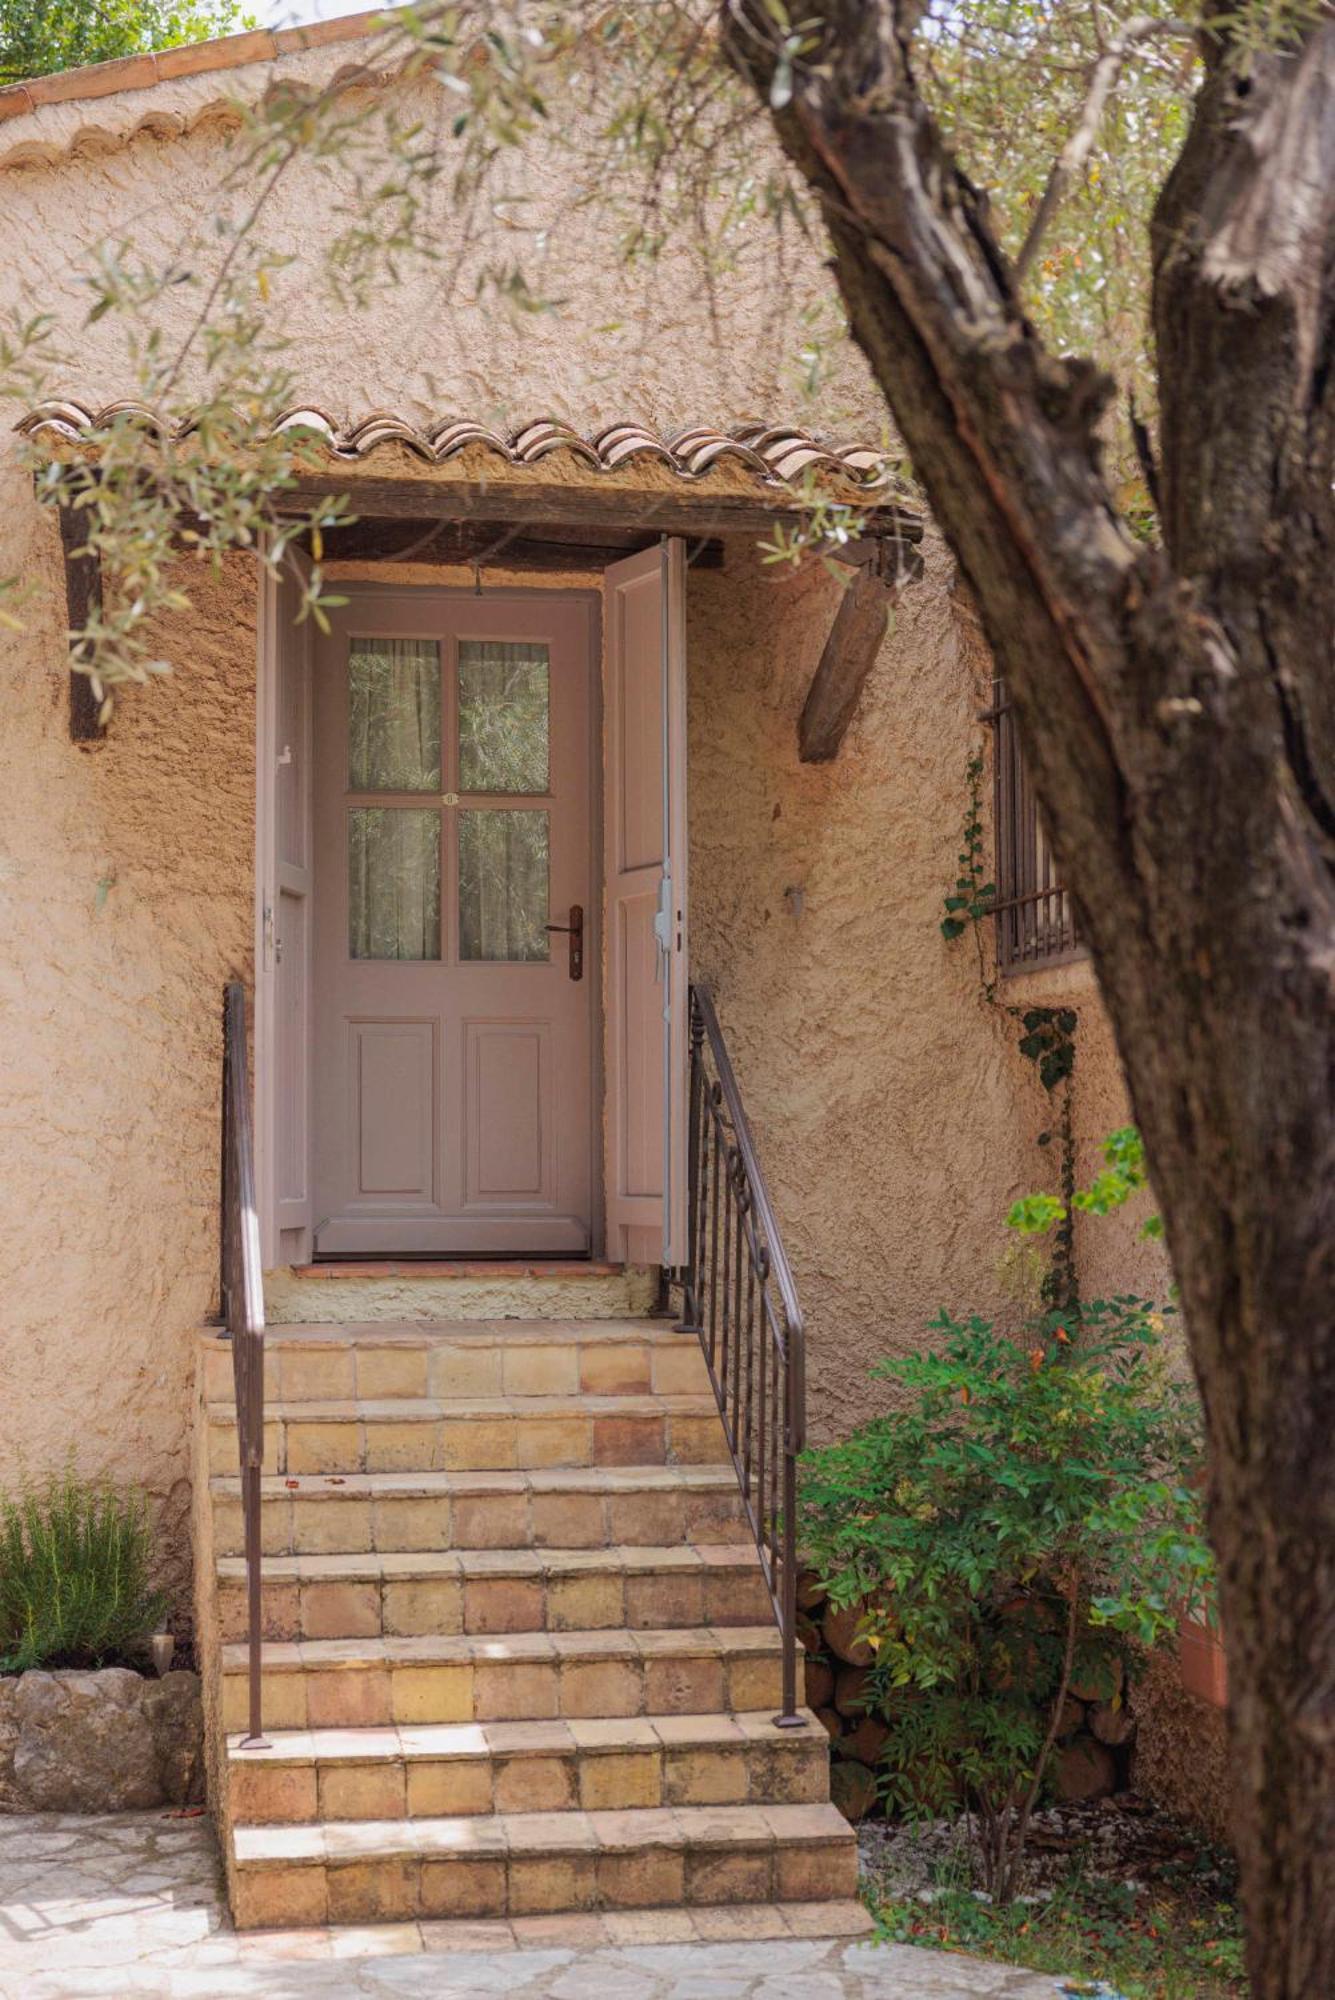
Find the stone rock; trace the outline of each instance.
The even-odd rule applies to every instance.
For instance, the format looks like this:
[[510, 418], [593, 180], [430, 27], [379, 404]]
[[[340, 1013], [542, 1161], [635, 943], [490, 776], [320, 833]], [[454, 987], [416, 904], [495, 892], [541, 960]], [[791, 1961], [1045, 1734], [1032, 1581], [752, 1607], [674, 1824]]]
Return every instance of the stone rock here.
[[832, 1764], [830, 1776], [830, 1795], [833, 1802], [849, 1822], [855, 1824], [863, 1819], [876, 1803], [877, 1789], [875, 1777], [864, 1763], [841, 1759]]
[[837, 1673], [835, 1679], [834, 1705], [844, 1715], [854, 1721], [858, 1720], [866, 1713], [866, 1698], [868, 1693], [869, 1673], [865, 1667], [845, 1667]]
[[181, 1672], [150, 1681], [124, 1668], [89, 1672], [31, 1672], [0, 1680], [0, 1809], [12, 1812], [100, 1813], [142, 1809], [199, 1798], [202, 1784], [202, 1713], [197, 1675]]
[[828, 1595], [827, 1588], [814, 1571], [806, 1570], [799, 1572], [796, 1588], [797, 1605], [800, 1611], [809, 1612], [824, 1603]]
[[1068, 1695], [1064, 1700], [1059, 1714], [1056, 1734], [1059, 1740], [1067, 1738], [1075, 1734], [1084, 1727], [1086, 1718], [1086, 1709], [1083, 1703]]
[[1089, 1710], [1089, 1726], [1095, 1738], [1102, 1743], [1111, 1747], [1121, 1747], [1133, 1742], [1136, 1735], [1136, 1719], [1125, 1704], [1098, 1702]]
[[837, 1711], [828, 1707], [819, 1707], [816, 1711], [817, 1716], [831, 1739], [836, 1740], [840, 1738], [842, 1731], [842, 1720]]
[[143, 1706], [155, 1740], [158, 1775], [163, 1798], [171, 1804], [180, 1805], [203, 1802], [204, 1793], [203, 1724], [202, 1700], [198, 1675], [179, 1669], [164, 1675], [160, 1680], [143, 1682]]
[[1068, 1802], [1094, 1800], [1111, 1794], [1117, 1784], [1117, 1766], [1111, 1750], [1087, 1734], [1075, 1737], [1058, 1751], [1054, 1760], [1056, 1790], [1059, 1797]]
[[876, 1716], [865, 1715], [840, 1743], [843, 1754], [873, 1768], [879, 1761], [890, 1734], [888, 1726]]
[[854, 1605], [842, 1609], [831, 1606], [826, 1610], [822, 1622], [822, 1629], [827, 1646], [838, 1658], [851, 1665], [862, 1666], [869, 1664], [873, 1657], [872, 1648], [866, 1640], [855, 1635], [864, 1614], [861, 1606]]
[[826, 1661], [808, 1659], [805, 1664], [805, 1692], [807, 1704], [814, 1709], [829, 1706], [833, 1701], [835, 1681], [833, 1670]]

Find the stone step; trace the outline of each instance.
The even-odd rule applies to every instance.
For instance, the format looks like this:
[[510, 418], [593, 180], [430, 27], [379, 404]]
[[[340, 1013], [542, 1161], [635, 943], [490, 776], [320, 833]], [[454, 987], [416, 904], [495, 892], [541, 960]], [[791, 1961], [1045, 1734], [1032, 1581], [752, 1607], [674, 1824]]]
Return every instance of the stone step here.
[[768, 1711], [741, 1714], [454, 1724], [272, 1732], [268, 1751], [244, 1751], [239, 1735], [228, 1741], [228, 1815], [233, 1825], [500, 1814], [513, 1811], [591, 1810], [736, 1804], [822, 1803], [828, 1799], [828, 1739], [818, 1720], [805, 1710], [802, 1727], [779, 1728]]
[[457, 1260], [318, 1264], [304, 1267], [280, 1267], [265, 1273], [265, 1309], [269, 1326], [334, 1322], [403, 1324], [408, 1322], [563, 1319], [616, 1319], [647, 1316], [656, 1310], [660, 1286], [658, 1270], [579, 1260], [536, 1261], [529, 1259], [467, 1263]]
[[[712, 1394], [663, 1394], [643, 1396], [541, 1396], [458, 1399], [397, 1397], [378, 1400], [275, 1402], [266, 1408], [263, 1470], [275, 1474], [532, 1468], [546, 1466], [718, 1463], [725, 1455], [723, 1429]], [[208, 1405], [210, 1473], [231, 1474], [238, 1464], [234, 1406], [222, 1402]]]
[[[261, 1637], [276, 1641], [373, 1637], [756, 1625], [774, 1614], [754, 1543], [698, 1547], [452, 1551], [318, 1555], [269, 1558], [262, 1566]], [[248, 1632], [245, 1562], [230, 1556], [217, 1562], [220, 1635], [224, 1641], [243, 1640]]]
[[[553, 1468], [519, 1472], [420, 1472], [265, 1478], [262, 1487], [262, 1544], [265, 1556], [514, 1547], [588, 1548], [744, 1541], [749, 1531], [735, 1473], [730, 1463], [698, 1466]], [[211, 1480], [214, 1546], [219, 1556], [240, 1555], [244, 1548], [239, 1477], [218, 1475]]]
[[585, 1910], [817, 1901], [850, 1898], [856, 1887], [857, 1855], [854, 1832], [832, 1804], [754, 1806], [746, 1805], [351, 1821], [275, 1826], [237, 1826], [232, 1831], [234, 1916], [239, 1929], [272, 1924], [318, 1925], [429, 1917], [497, 1918]]
[[[781, 1700], [781, 1648], [777, 1626], [769, 1625], [660, 1631], [592, 1631], [266, 1642], [262, 1648], [262, 1704], [265, 1727], [276, 1729], [383, 1727], [392, 1724], [519, 1721], [776, 1710]], [[244, 1643], [223, 1644], [222, 1726], [227, 1732], [244, 1728], [247, 1715], [247, 1649]]]
[[[333, 1324], [270, 1328], [265, 1339], [265, 1394], [285, 1402], [468, 1396], [699, 1393], [709, 1386], [698, 1336], [678, 1330], [670, 1320], [500, 1320]], [[231, 1346], [215, 1329], [207, 1329], [201, 1340], [206, 1400], [226, 1402], [233, 1396]]]
[[[452, 1969], [460, 1980], [466, 1977], [467, 1954], [546, 1950], [585, 1952], [602, 1949], [621, 1950], [687, 1943], [746, 1945], [773, 1940], [856, 1940], [873, 1934], [875, 1925], [863, 1902], [848, 1898], [830, 1902], [704, 1905], [694, 1907], [591, 1911], [492, 1919], [440, 1919], [394, 1928], [395, 1949], [415, 1950], [417, 1937], [433, 1955], [463, 1955], [465, 1967]], [[829, 1989], [794, 1987], [789, 1981], [770, 1993], [821, 1992]], [[484, 1968], [487, 1992], [494, 1991], [494, 1967]], [[515, 1968], [516, 1977], [529, 1975], [523, 1964]], [[733, 1990], [713, 1982], [713, 1992]], [[630, 1992], [623, 1978], [621, 1991]]]

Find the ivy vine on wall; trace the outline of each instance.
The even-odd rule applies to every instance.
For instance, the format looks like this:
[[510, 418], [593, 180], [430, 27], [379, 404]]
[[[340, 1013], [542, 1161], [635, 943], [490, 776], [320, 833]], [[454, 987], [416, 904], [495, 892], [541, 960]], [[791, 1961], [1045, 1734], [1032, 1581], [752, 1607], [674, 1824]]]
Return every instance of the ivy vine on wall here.
[[982, 796], [986, 757], [981, 749], [972, 754], [965, 769], [967, 800], [953, 889], [946, 895], [940, 929], [948, 943], [972, 933], [977, 954], [980, 992], [986, 1004], [998, 1008], [1020, 1024], [1019, 1053], [1036, 1066], [1040, 1082], [1057, 1108], [1053, 1127], [1039, 1134], [1039, 1146], [1057, 1145], [1059, 1194], [1042, 1227], [1051, 1230], [1051, 1259], [1042, 1287], [1046, 1304], [1068, 1313], [1079, 1309], [1079, 1289], [1074, 1250], [1074, 1218], [1077, 1207], [1073, 1096], [1078, 1014], [1069, 1006], [1020, 1007], [1000, 1001], [994, 961], [989, 958], [983, 933], [985, 922], [995, 912], [997, 884], [987, 879]]

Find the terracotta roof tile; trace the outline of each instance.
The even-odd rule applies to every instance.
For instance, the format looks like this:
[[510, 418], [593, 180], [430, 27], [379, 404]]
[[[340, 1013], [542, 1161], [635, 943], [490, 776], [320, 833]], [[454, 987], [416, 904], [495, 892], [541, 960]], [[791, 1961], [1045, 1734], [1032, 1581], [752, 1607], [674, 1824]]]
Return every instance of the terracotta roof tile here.
[[186, 44], [160, 51], [152, 58], [156, 72], [153, 82], [187, 75], [207, 73], [239, 66], [246, 63], [273, 59], [278, 52], [274, 35], [268, 31], [258, 30], [203, 43]]
[[[725, 460], [746, 470], [766, 485], [788, 485], [810, 471], [850, 482], [888, 499], [896, 483], [888, 454], [871, 444], [835, 444], [797, 426], [744, 424], [725, 429], [698, 424], [665, 436], [637, 419], [607, 426], [588, 436], [562, 422], [543, 418], [508, 433], [470, 419], [450, 419], [424, 427], [391, 413], [377, 413], [343, 427], [318, 408], [307, 406], [288, 410], [273, 422], [272, 434], [301, 433], [316, 437], [334, 459], [360, 461], [384, 445], [400, 445], [427, 464], [443, 464], [469, 447], [481, 447], [514, 466], [531, 466], [557, 452], [566, 452], [592, 469], [614, 473], [639, 459], [658, 462], [686, 479], [701, 479]], [[189, 420], [168, 425], [147, 406], [123, 400], [95, 411], [76, 401], [47, 401], [22, 417], [15, 428], [29, 437], [47, 435], [77, 444], [116, 419], [131, 418], [160, 433], [178, 438], [191, 434]]]
[[120, 92], [152, 87], [158, 80], [158, 58], [150, 53], [129, 56], [101, 64], [42, 76], [29, 80], [25, 86], [34, 106], [112, 95]]
[[[378, 9], [277, 31], [257, 30], [80, 67], [28, 80], [0, 91], [0, 118], [15, 116], [38, 105], [98, 98], [123, 92], [151, 88], [160, 83], [184, 77], [227, 70], [334, 43], [360, 39], [385, 31], [388, 25], [386, 10]], [[27, 101], [12, 109], [6, 102], [17, 92], [28, 92]]]

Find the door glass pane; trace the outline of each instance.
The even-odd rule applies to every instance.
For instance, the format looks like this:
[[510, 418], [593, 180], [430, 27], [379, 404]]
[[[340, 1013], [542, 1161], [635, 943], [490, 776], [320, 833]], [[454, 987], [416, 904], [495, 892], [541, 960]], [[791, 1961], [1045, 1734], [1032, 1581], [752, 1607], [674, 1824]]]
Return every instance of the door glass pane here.
[[349, 814], [349, 952], [352, 959], [401, 960], [434, 960], [440, 958], [440, 855], [439, 814], [435, 811], [401, 808], [353, 809]]
[[355, 637], [350, 643], [348, 668], [349, 786], [352, 791], [438, 791], [441, 783], [441, 712], [439, 647], [433, 640]]
[[549, 905], [549, 817], [546, 811], [495, 809], [468, 809], [459, 813], [460, 958], [467, 960], [543, 962], [549, 958], [549, 941], [545, 928]]
[[549, 662], [547, 645], [470, 639], [459, 646], [459, 786], [464, 791], [542, 794], [549, 788]]

